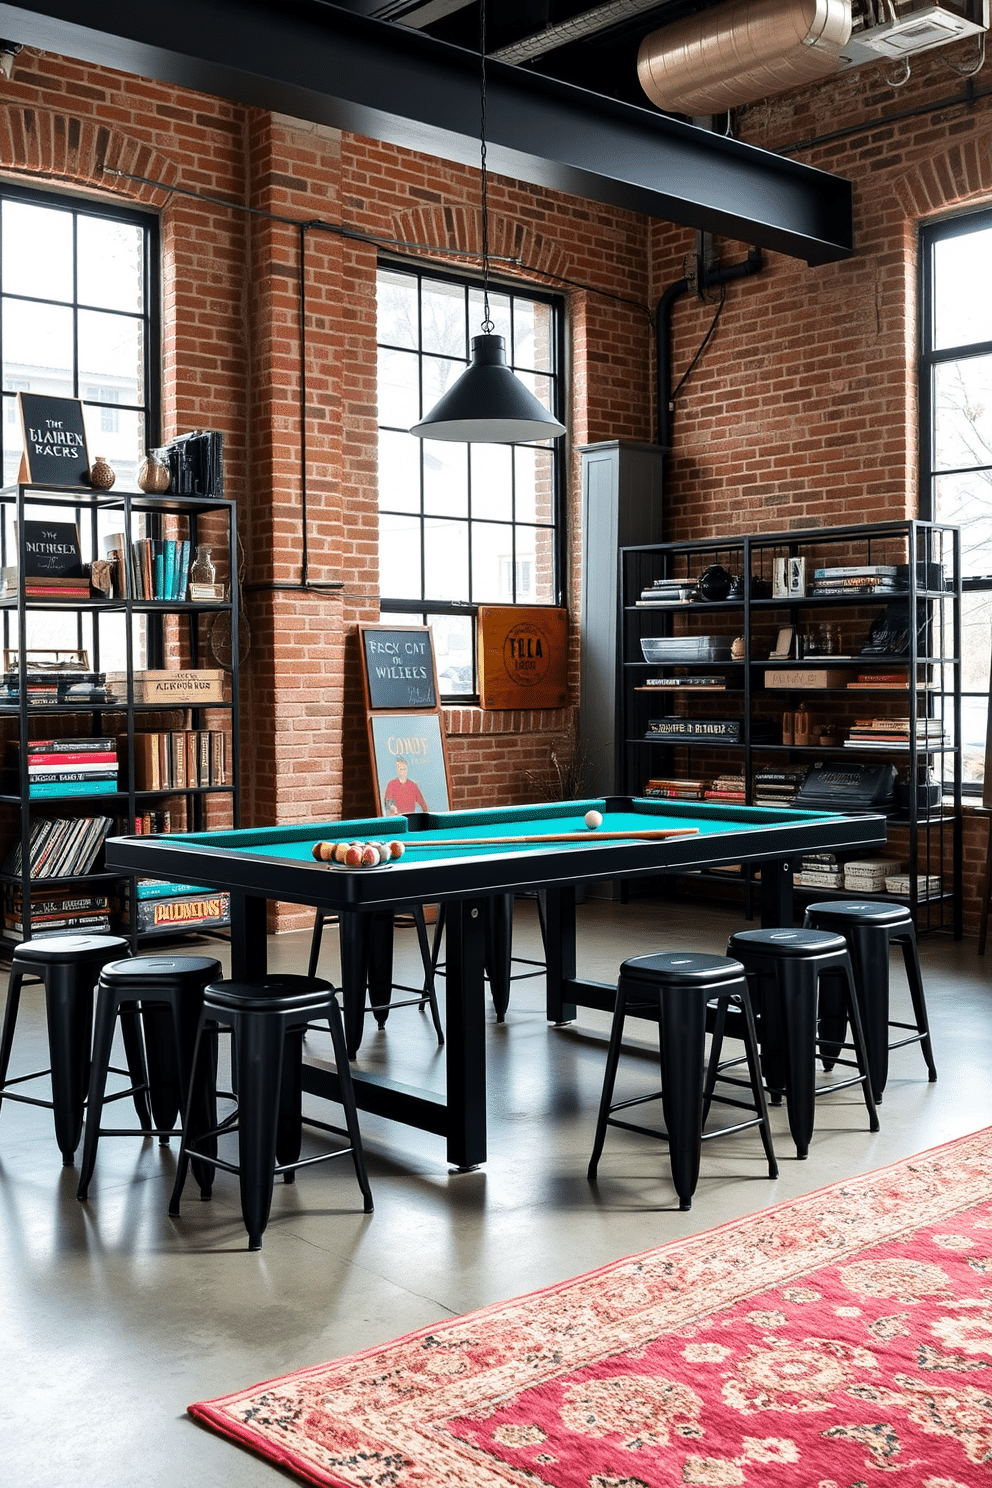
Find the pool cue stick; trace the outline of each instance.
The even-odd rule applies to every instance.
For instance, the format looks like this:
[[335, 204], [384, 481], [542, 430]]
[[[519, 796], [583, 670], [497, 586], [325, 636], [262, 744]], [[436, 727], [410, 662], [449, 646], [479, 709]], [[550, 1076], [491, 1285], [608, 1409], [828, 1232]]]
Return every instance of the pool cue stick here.
[[415, 848], [427, 850], [437, 848], [479, 845], [567, 843], [574, 842], [661, 840], [677, 836], [698, 834], [698, 828], [674, 828], [644, 830], [604, 832], [592, 829], [582, 832], [517, 836], [499, 836], [418, 841], [416, 833], [400, 838], [407, 851]]

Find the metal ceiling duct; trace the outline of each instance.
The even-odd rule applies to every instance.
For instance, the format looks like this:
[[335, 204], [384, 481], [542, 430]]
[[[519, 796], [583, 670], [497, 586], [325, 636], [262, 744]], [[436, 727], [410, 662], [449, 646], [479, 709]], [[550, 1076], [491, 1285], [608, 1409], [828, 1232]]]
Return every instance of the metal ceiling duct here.
[[841, 69], [841, 53], [852, 32], [851, 0], [734, 0], [729, 4], [689, 17], [653, 32], [642, 42], [637, 60], [640, 85], [653, 103], [663, 110], [693, 116], [715, 114], [830, 75]]

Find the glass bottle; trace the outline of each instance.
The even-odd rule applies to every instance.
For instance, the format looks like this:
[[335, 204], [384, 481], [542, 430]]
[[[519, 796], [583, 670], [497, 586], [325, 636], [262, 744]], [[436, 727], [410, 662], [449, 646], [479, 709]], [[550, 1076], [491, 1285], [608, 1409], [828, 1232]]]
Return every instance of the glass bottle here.
[[191, 584], [210, 586], [215, 585], [216, 575], [215, 569], [212, 559], [212, 546], [207, 544], [197, 544], [196, 554], [189, 573], [189, 580]]

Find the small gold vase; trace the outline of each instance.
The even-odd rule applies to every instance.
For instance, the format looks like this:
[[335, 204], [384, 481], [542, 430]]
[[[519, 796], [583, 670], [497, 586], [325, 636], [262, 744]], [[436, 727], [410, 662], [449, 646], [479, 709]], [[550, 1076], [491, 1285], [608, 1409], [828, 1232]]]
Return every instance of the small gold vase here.
[[101, 456], [97, 456], [90, 467], [89, 476], [91, 486], [96, 489], [108, 490], [114, 485], [116, 478], [116, 473], [106, 459]]
[[168, 491], [171, 481], [170, 469], [154, 451], [149, 451], [139, 467], [137, 474], [137, 484], [142, 491], [148, 494], [162, 494]]

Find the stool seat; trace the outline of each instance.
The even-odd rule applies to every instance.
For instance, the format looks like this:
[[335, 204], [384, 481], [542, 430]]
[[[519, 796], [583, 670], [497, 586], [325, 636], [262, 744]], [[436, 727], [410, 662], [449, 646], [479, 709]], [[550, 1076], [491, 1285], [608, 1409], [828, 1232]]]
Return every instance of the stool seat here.
[[[853, 899], [816, 902], [806, 908], [805, 925], [843, 935], [850, 952], [860, 1013], [864, 1029], [873, 1095], [876, 1104], [881, 1102], [887, 1080], [889, 1051], [919, 1041], [931, 1083], [937, 1079], [914, 922], [908, 906]], [[915, 1019], [912, 1024], [893, 1020], [890, 1015], [890, 982], [889, 951], [894, 944], [901, 950]], [[832, 1006], [828, 1001], [821, 1010], [821, 1053], [827, 1063], [845, 1033], [846, 1020], [834, 997]], [[889, 1032], [895, 1028], [909, 1036], [892, 1040]]]
[[[804, 927], [738, 931], [728, 940], [728, 954], [739, 959], [745, 967], [755, 1009], [765, 1082], [774, 1094], [784, 1091], [790, 1128], [799, 1159], [806, 1159], [813, 1129], [816, 1096], [861, 1084], [872, 1132], [879, 1130], [850, 954], [844, 936], [829, 931]], [[817, 1089], [815, 1082], [817, 1046], [817, 1012], [823, 979], [840, 988], [838, 995], [851, 1025], [853, 1042], [841, 1048], [854, 1050], [857, 1077]], [[835, 1056], [834, 1063], [849, 1065], [853, 1062]]]
[[[205, 988], [196, 1032], [187, 1105], [176, 1177], [169, 1212], [177, 1217], [190, 1161], [201, 1163], [207, 1175], [207, 1183], [196, 1173], [203, 1198], [209, 1198], [214, 1167], [238, 1175], [243, 1219], [251, 1251], [260, 1249], [269, 1215], [276, 1173], [292, 1183], [297, 1168], [351, 1154], [366, 1213], [373, 1209], [352, 1083], [341, 1008], [332, 984], [317, 978], [294, 975], [273, 975], [258, 979], [216, 980]], [[346, 1119], [345, 1130], [302, 1114], [302, 1048], [304, 1032], [313, 1020], [327, 1021], [332, 1036], [338, 1095]], [[215, 1059], [208, 1059], [222, 1031], [232, 1034], [232, 1075], [238, 1103], [233, 1113], [220, 1123], [204, 1119], [203, 1112], [213, 1108]], [[348, 1146], [304, 1159], [300, 1157], [303, 1123], [348, 1138]], [[239, 1138], [238, 1164], [217, 1156], [217, 1138], [235, 1132]]]
[[[0, 1104], [5, 1099], [52, 1109], [56, 1136], [65, 1166], [71, 1164], [82, 1133], [86, 1091], [89, 1078], [94, 987], [102, 965], [129, 952], [129, 940], [108, 934], [49, 933], [18, 943], [12, 958], [0, 1044]], [[7, 1078], [24, 978], [38, 979], [44, 984], [50, 1063], [49, 1068]], [[47, 1076], [51, 1083], [51, 1100], [30, 1096], [12, 1088]], [[138, 1057], [139, 1042], [134, 1028], [127, 1030], [125, 1042], [129, 1064]]]
[[[620, 968], [604, 1082], [588, 1178], [595, 1181], [608, 1125], [667, 1141], [674, 1185], [683, 1211], [689, 1210], [699, 1174], [702, 1141], [757, 1126], [760, 1132], [771, 1178], [778, 1176], [758, 1062], [758, 1047], [744, 967], [737, 960], [700, 953], [649, 954], [628, 959]], [[662, 1090], [619, 1102], [612, 1101], [627, 1015], [657, 1018]], [[743, 1020], [749, 1079], [746, 1083], [724, 1074], [720, 1059], [725, 1015], [729, 1006], [737, 1007]], [[662, 1132], [622, 1119], [614, 1113], [661, 1099], [665, 1128]], [[751, 1118], [716, 1131], [703, 1131], [713, 1101], [753, 1112]], [[704, 1059], [707, 1010], [715, 1003], [717, 1018], [708, 1068]], [[749, 1091], [749, 1102], [715, 1092], [716, 1080]]]
[[[206, 956], [137, 956], [110, 962], [101, 969], [98, 983], [86, 1126], [77, 1199], [86, 1200], [101, 1136], [157, 1136], [164, 1145], [177, 1132], [176, 1123], [185, 1106], [198, 1016], [204, 987], [223, 973], [220, 961]], [[139, 1059], [128, 1058], [129, 1088], [107, 1096], [108, 1075], [121, 1072], [110, 1064], [114, 1036], [118, 1020], [123, 1030], [132, 1024], [139, 1029]], [[131, 1096], [138, 1113], [139, 1129], [102, 1126], [105, 1105]]]

